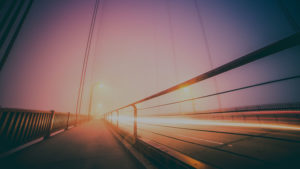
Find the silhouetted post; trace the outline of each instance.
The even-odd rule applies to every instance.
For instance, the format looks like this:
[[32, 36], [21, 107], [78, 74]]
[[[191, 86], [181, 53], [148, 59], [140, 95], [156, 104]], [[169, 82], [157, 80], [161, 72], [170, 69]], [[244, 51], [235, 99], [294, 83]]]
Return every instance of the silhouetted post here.
[[135, 105], [132, 105], [132, 106], [134, 109], [134, 144], [136, 142], [137, 136], [137, 109]]
[[111, 111], [109, 116], [110, 120], [111, 125], [112, 123], [112, 113]]
[[78, 112], [76, 112], [76, 117], [74, 126], [77, 126], [78, 124]]
[[70, 112], [68, 112], [67, 124], [65, 129], [67, 130], [69, 125]]
[[117, 128], [119, 128], [119, 111], [118, 110], [116, 111], [117, 115]]
[[50, 136], [53, 126], [55, 115], [55, 111], [53, 110], [49, 111], [51, 112], [51, 118], [49, 127], [47, 135], [46, 134], [45, 138], [50, 137]]
[[90, 120], [90, 118], [92, 110], [93, 99], [93, 95], [94, 91], [93, 91], [95, 86], [92, 86], [90, 90], [90, 98], [89, 103], [88, 116], [88, 120]]

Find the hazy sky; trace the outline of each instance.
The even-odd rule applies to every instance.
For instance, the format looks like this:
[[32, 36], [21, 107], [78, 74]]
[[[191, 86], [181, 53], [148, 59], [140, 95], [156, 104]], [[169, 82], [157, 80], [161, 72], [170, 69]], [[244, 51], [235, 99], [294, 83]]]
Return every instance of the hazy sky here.
[[[88, 66], [86, 85], [82, 112], [86, 113], [90, 88], [94, 83], [99, 82], [103, 83], [103, 88], [94, 88], [94, 111], [104, 112], [132, 102], [205, 72], [273, 42], [299, 31], [294, 25], [300, 24], [300, 4], [295, 0], [287, 0], [280, 5], [280, 1], [272, 0], [199, 0], [196, 4], [194, 0], [101, 0], [95, 26]], [[36, 0], [33, 5], [4, 68], [0, 75], [0, 104], [4, 107], [12, 107], [75, 112], [77, 93], [79, 86], [82, 63], [95, 0]], [[154, 100], [141, 106], [151, 105], [181, 99], [199, 96], [243, 86], [300, 74], [299, 64], [300, 60], [299, 56], [300, 48], [295, 47], [221, 75], [216, 78], [216, 85], [212, 79], [192, 86], [187, 92], [179, 91]], [[220, 96], [222, 105], [218, 105], [217, 98], [213, 97], [196, 102], [196, 109], [200, 110], [250, 105], [274, 103], [300, 102], [299, 80], [292, 80], [275, 84]], [[176, 111], [190, 111], [192, 106], [188, 103], [176, 107]], [[162, 108], [160, 111], [169, 112], [175, 111], [174, 108]]]

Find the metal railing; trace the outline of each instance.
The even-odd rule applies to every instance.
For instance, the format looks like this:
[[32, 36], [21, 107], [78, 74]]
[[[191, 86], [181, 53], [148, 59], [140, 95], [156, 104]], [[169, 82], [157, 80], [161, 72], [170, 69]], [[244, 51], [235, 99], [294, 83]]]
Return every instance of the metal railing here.
[[[38, 138], [45, 137], [49, 137], [52, 132], [55, 132], [63, 129], [67, 129], [71, 126], [76, 125], [76, 115], [69, 112], [68, 113], [64, 113], [52, 111], [27, 110], [17, 109], [8, 109], [4, 108], [0, 110], [0, 152], [6, 151], [12, 148], [26, 143]], [[88, 120], [88, 117], [85, 115], [80, 115], [78, 118], [78, 124]]]
[[[148, 107], [140, 109], [137, 109], [136, 105], [143, 102], [153, 99], [191, 85], [205, 80], [216, 76], [234, 69], [268, 56], [290, 48], [300, 45], [300, 32], [297, 33], [282, 39], [241, 57], [221, 66], [199, 75], [193, 78], [164, 90], [142, 99], [127, 105], [106, 113], [105, 118], [108, 122], [112, 123], [112, 117], [114, 112], [118, 113], [117, 114], [116, 122], [116, 126], [119, 127], [119, 111], [126, 108], [131, 107], [133, 108], [134, 117], [133, 124], [133, 143], [135, 143], [138, 138], [137, 129], [137, 122], [138, 110], [149, 109], [155, 108], [172, 104], [174, 104], [212, 96], [219, 95], [249, 88], [282, 81], [300, 78], [300, 75], [295, 76], [261, 83], [243, 87], [242, 88], [234, 89], [227, 91], [212, 94], [184, 100], [153, 106]], [[300, 106], [296, 106], [298, 111]]]

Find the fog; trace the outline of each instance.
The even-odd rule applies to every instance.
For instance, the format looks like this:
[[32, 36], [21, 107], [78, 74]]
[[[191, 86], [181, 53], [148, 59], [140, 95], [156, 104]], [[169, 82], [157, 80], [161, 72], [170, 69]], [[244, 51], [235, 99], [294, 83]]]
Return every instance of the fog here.
[[[81, 113], [87, 113], [91, 87], [94, 86], [93, 113], [103, 113], [143, 98], [191, 78], [242, 56], [295, 33], [299, 31], [300, 17], [300, 4], [295, 0], [280, 1], [268, 0], [255, 0], [251, 1], [243, 0], [175, 0], [101, 0], [97, 16], [88, 65]], [[75, 112], [78, 91], [82, 66], [95, 0], [36, 0], [33, 5], [3, 69], [0, 73], [0, 106], [5, 107], [66, 111]], [[192, 86], [186, 91], [181, 90], [139, 105], [141, 107], [165, 103], [204, 95], [300, 74], [299, 64], [300, 60], [299, 54], [300, 47], [298, 46], [267, 57]], [[300, 102], [300, 79], [295, 79], [231, 93], [195, 101], [195, 107], [196, 111], [240, 106]], [[157, 111], [161, 113], [186, 112], [192, 111], [191, 103], [184, 103], [147, 112]], [[95, 85], [101, 83], [102, 87]]]

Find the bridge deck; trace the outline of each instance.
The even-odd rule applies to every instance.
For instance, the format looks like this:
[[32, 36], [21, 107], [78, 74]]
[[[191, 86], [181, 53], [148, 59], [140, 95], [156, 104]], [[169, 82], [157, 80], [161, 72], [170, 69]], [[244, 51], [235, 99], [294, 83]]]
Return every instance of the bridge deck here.
[[26, 168], [30, 169], [39, 168], [49, 169], [64, 168], [80, 169], [103, 168], [121, 168], [126, 169], [143, 168], [118, 142], [106, 127], [103, 121], [96, 120], [91, 122], [84, 124], [60, 134], [57, 135], [14, 154], [4, 159], [0, 160], [1, 168]]

